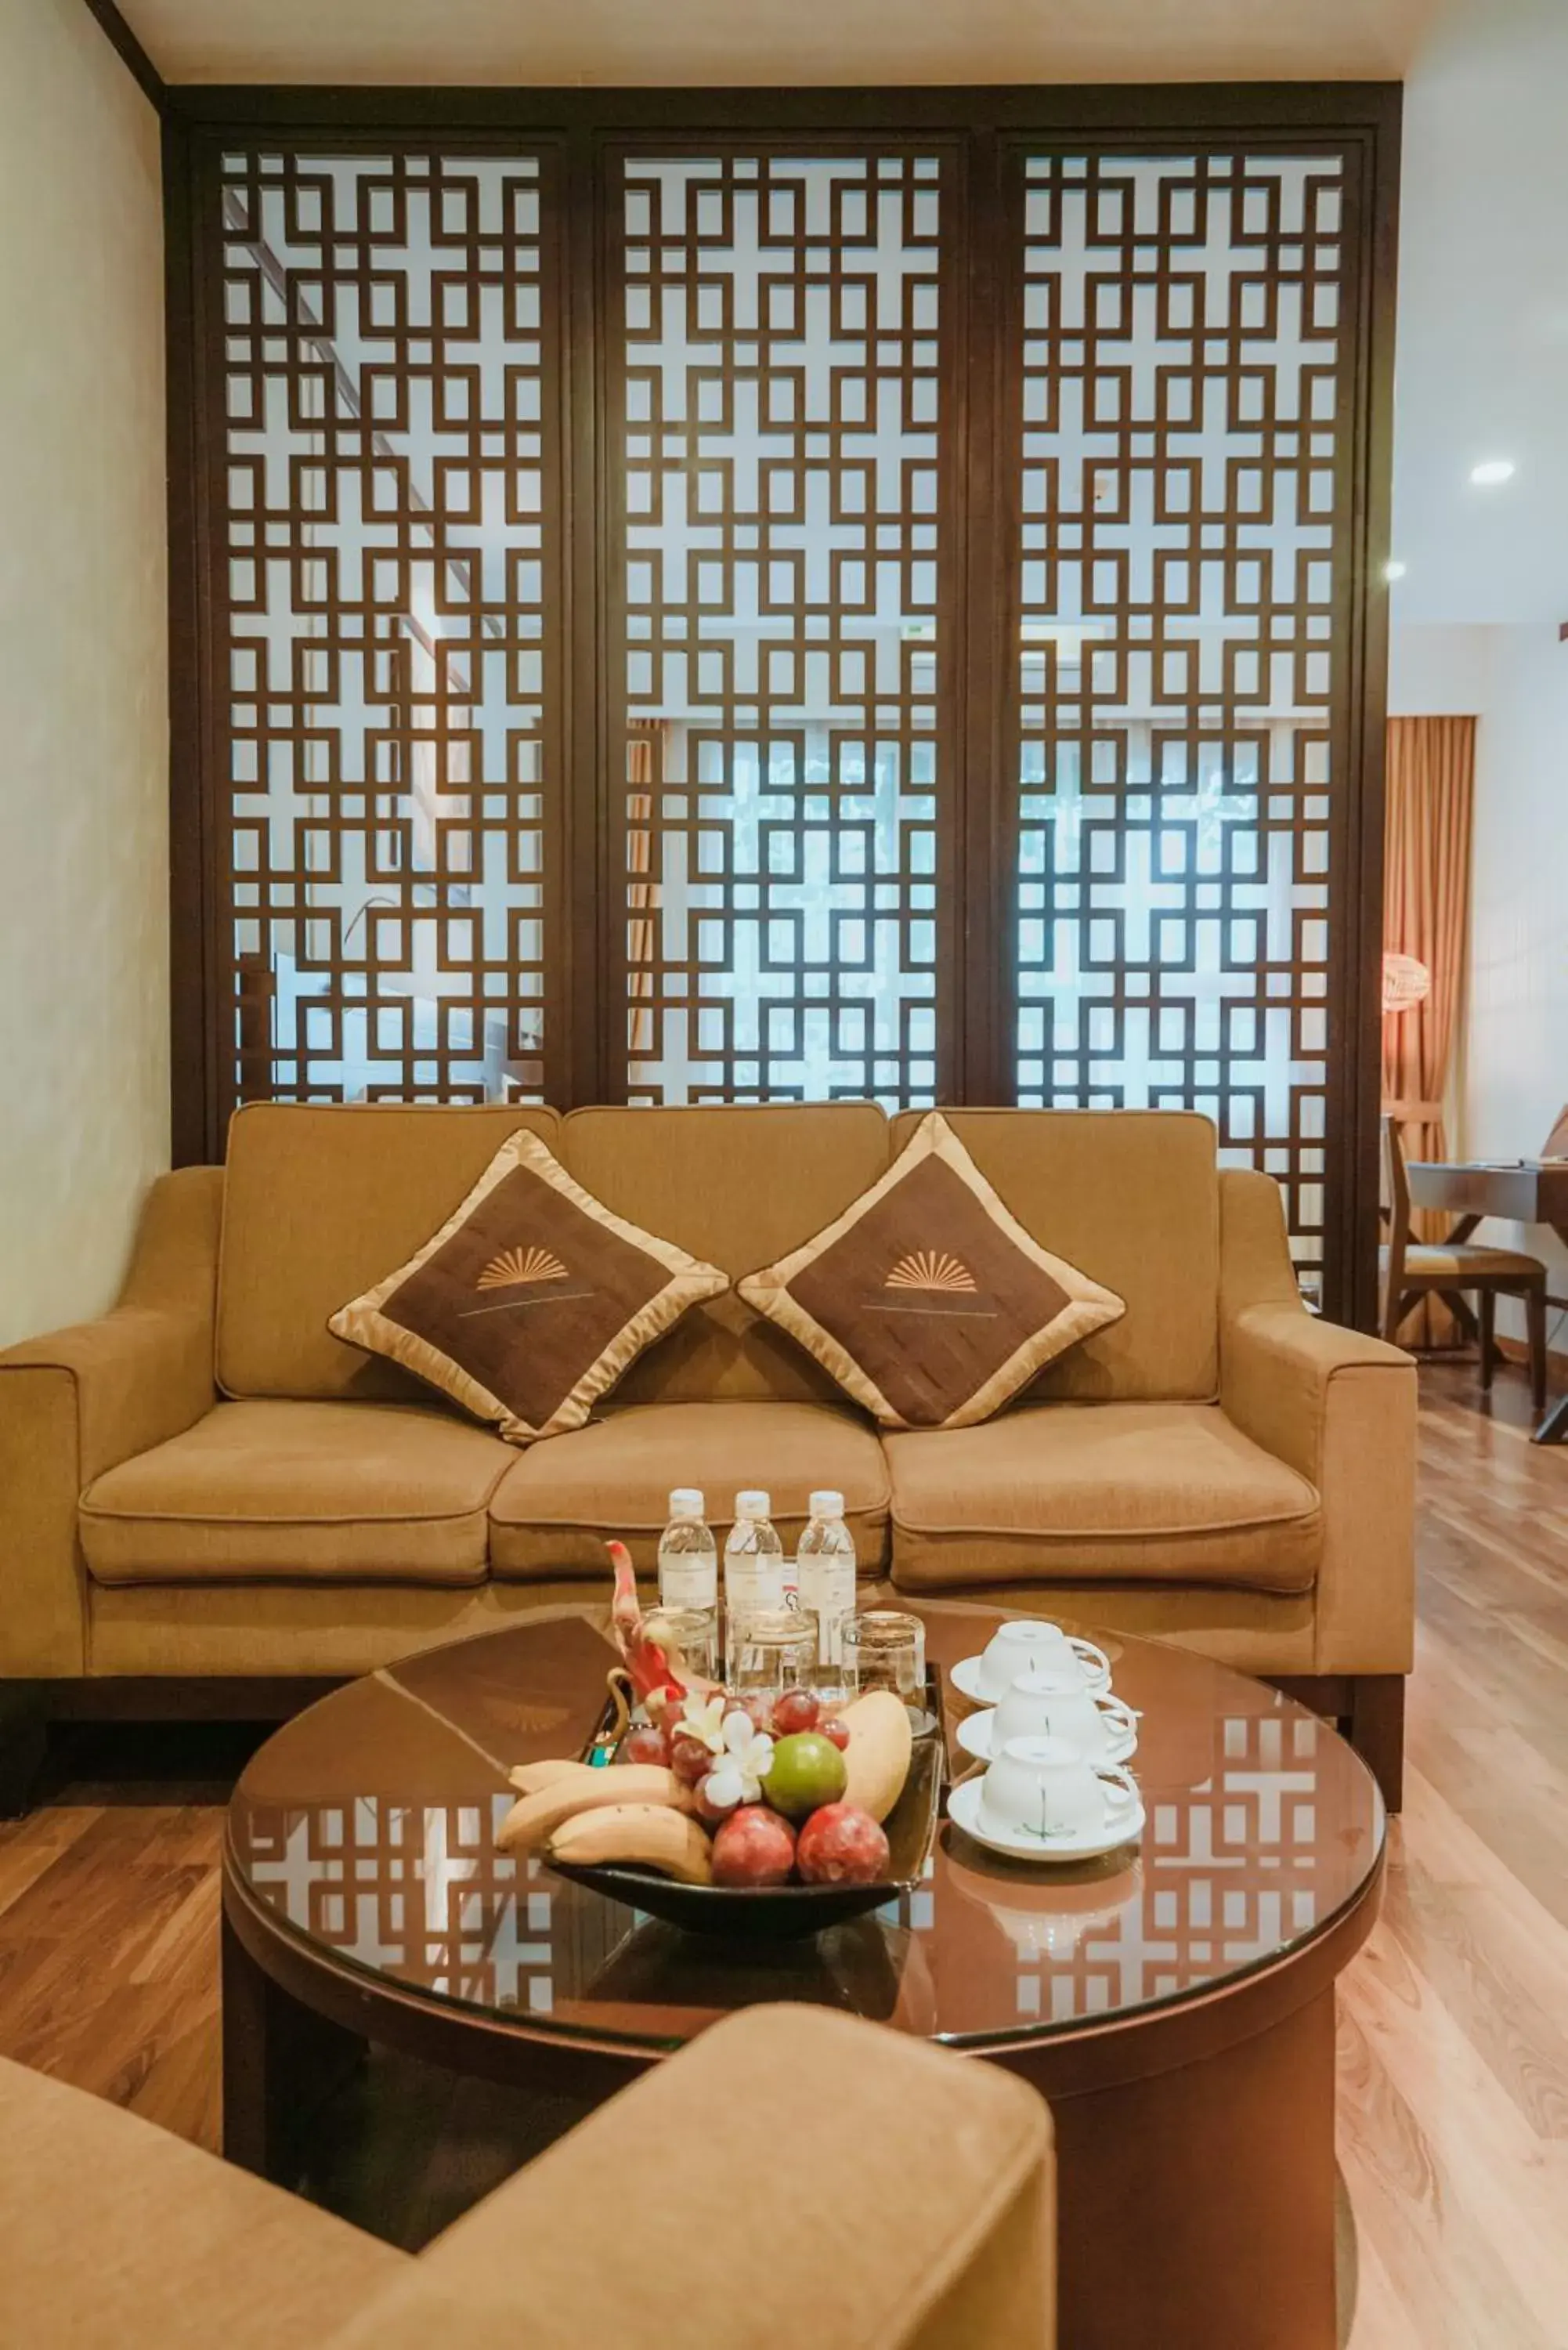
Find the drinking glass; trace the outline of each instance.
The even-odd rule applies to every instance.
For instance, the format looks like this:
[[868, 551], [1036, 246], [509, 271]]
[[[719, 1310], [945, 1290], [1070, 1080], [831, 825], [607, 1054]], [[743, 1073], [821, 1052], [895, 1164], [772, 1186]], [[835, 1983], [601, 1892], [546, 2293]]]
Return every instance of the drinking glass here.
[[732, 1608], [726, 1620], [726, 1685], [731, 1694], [775, 1697], [787, 1689], [815, 1687], [817, 1660], [818, 1620], [815, 1612], [796, 1608], [743, 1611]]
[[720, 1676], [721, 1656], [717, 1608], [656, 1606], [648, 1610], [644, 1621], [647, 1637], [663, 1647], [674, 1671], [680, 1676], [683, 1670], [715, 1683]]
[[912, 1713], [924, 1718], [926, 1711], [925, 1634], [922, 1620], [911, 1615], [889, 1610], [871, 1610], [846, 1618], [842, 1631], [845, 1679], [857, 1696], [878, 1688], [895, 1690]]

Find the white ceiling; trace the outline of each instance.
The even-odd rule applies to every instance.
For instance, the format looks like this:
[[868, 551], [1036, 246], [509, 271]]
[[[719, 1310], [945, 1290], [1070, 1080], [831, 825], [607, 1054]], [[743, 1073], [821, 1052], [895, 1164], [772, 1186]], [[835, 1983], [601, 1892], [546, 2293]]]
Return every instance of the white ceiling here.
[[[1465, 0], [1445, 14], [1407, 82], [1396, 412], [1394, 553], [1408, 567], [1391, 593], [1395, 623], [1568, 620], [1568, 6], [1563, 0]], [[1472, 487], [1470, 467], [1493, 457], [1511, 458], [1519, 470], [1504, 487]]]
[[918, 0], [896, 9], [888, 0], [121, 0], [122, 12], [167, 80], [438, 84], [734, 85], [1398, 78], [1441, 0]]

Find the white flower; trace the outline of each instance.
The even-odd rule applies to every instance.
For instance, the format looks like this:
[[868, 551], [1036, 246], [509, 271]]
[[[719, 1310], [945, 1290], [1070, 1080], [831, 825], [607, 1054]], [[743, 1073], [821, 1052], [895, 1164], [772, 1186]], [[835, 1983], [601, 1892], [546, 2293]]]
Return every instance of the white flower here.
[[690, 1738], [703, 1745], [716, 1756], [723, 1752], [723, 1725], [724, 1698], [721, 1692], [706, 1700], [688, 1696], [681, 1715], [673, 1725], [673, 1736]]
[[754, 1804], [762, 1799], [762, 1784], [771, 1768], [774, 1742], [770, 1734], [759, 1731], [747, 1712], [736, 1710], [722, 1721], [722, 1756], [703, 1784], [709, 1801], [716, 1809], [731, 1809], [742, 1804]]

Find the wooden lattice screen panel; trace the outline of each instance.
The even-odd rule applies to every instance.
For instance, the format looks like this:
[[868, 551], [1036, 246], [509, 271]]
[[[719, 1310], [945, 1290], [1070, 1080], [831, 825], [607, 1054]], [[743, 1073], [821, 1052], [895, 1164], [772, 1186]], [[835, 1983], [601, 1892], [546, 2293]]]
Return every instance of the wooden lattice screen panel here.
[[1336, 585], [1344, 555], [1347, 382], [1341, 160], [1333, 154], [1033, 155], [1023, 164], [1023, 604], [1017, 1086], [1024, 1104], [1192, 1107], [1215, 1119], [1226, 1158], [1267, 1168], [1283, 1186], [1301, 1269], [1319, 1263], [1324, 1216], [1333, 696], [1345, 686]]
[[545, 158], [410, 151], [306, 154], [270, 147], [224, 153], [221, 169], [223, 461], [221, 467], [220, 664], [226, 662], [220, 767], [218, 1093], [314, 1098], [480, 1098], [544, 1091], [549, 861], [556, 821], [556, 713], [546, 705], [558, 472], [544, 225]]
[[940, 243], [944, 197], [940, 153], [911, 151], [809, 155], [771, 151], [625, 159], [621, 239], [626, 307], [616, 373], [624, 463], [625, 889], [630, 1093], [638, 1100], [867, 1097], [915, 1104], [933, 1099], [949, 1040], [938, 1035], [944, 949], [939, 897], [939, 808], [952, 788], [948, 693], [939, 690], [938, 608], [945, 430]]

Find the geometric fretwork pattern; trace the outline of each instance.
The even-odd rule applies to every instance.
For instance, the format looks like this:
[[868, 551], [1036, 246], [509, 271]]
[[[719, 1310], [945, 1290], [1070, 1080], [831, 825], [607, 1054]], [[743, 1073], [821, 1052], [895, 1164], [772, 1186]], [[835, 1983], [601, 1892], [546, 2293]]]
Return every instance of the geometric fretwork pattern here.
[[1283, 1183], [1298, 1268], [1320, 1263], [1325, 1141], [1331, 697], [1342, 689], [1334, 614], [1336, 468], [1344, 452], [1342, 166], [1334, 157], [1220, 153], [1191, 157], [1072, 155], [1031, 159], [1025, 166], [1023, 306], [1018, 1090], [1024, 1104], [1195, 1107], [1215, 1119], [1226, 1159], [1264, 1167]]
[[[1149, 1790], [1142, 1846], [1108, 1874], [1023, 1875], [990, 1872], [980, 1851], [949, 1836], [916, 1890], [885, 1908], [847, 1954], [848, 1981], [877, 1996], [880, 1969], [890, 1963], [916, 1986], [894, 2020], [957, 2043], [1075, 2024], [1188, 1996], [1285, 1953], [1323, 1929], [1348, 1891], [1346, 1854], [1366, 1849], [1372, 1799], [1340, 1756], [1324, 1772], [1324, 1731], [1312, 1720], [1240, 1711], [1212, 1722], [1213, 1746], [1189, 1783]], [[234, 1826], [244, 1879], [301, 1935], [353, 1964], [436, 1998], [591, 2029], [621, 1999], [648, 2002], [652, 2014], [619, 2013], [618, 2030], [660, 2028], [671, 2011], [748, 1995], [692, 1966], [704, 1947], [644, 1926], [636, 1912], [564, 1883], [539, 1858], [509, 1858], [495, 1848], [495, 1833], [514, 1800], [509, 1790], [471, 1803], [412, 1804], [372, 1797], [294, 1808], [245, 1807]], [[791, 1996], [844, 2003], [846, 1982], [828, 1967], [804, 1972]]]
[[1145, 1832], [1142, 1870], [1054, 1911], [997, 1912], [1013, 1943], [1017, 1964], [1017, 2011], [1020, 2022], [1066, 2023], [1157, 2004], [1274, 1958], [1320, 1929], [1327, 1914], [1320, 1864], [1316, 1724], [1239, 1715], [1220, 1725], [1224, 1744], [1212, 1776], [1176, 1802], [1154, 1802]]
[[943, 726], [937, 690], [940, 157], [914, 153], [628, 160], [624, 192], [625, 308], [620, 371], [625, 479], [626, 888], [629, 1094], [640, 1100], [879, 1097], [891, 1104], [929, 1102], [937, 1083], [937, 838]]
[[221, 522], [226, 550], [226, 691], [221, 710], [227, 797], [219, 857], [228, 899], [219, 944], [224, 1095], [469, 1099], [543, 1090], [545, 850], [553, 714], [545, 710], [550, 381], [541, 295], [541, 161], [435, 153], [297, 155], [263, 150], [225, 155], [221, 182], [226, 428]]

